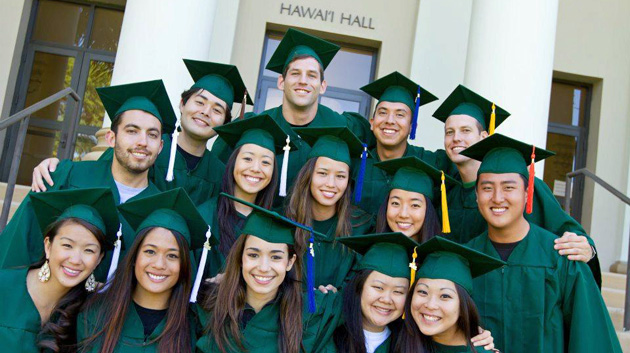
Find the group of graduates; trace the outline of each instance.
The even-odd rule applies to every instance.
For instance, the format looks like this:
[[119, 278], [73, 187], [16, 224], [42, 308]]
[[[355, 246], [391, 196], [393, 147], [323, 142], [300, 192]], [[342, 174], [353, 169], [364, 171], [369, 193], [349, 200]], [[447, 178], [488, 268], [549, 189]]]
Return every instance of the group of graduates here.
[[[622, 352], [598, 286], [601, 280], [595, 244], [578, 223], [563, 211], [545, 183], [535, 177], [534, 163], [554, 154], [493, 131], [510, 113], [460, 84], [432, 115], [444, 123], [444, 150], [430, 151], [407, 142], [415, 137], [420, 107], [438, 98], [397, 71], [360, 88], [378, 101], [372, 117], [336, 112], [317, 102], [326, 89], [324, 70], [340, 47], [290, 28], [265, 68], [278, 73], [278, 88], [283, 91], [283, 104], [257, 115], [243, 112], [252, 102], [235, 65], [183, 60], [195, 83], [182, 94], [177, 118], [161, 79], [96, 89], [112, 123], [105, 138], [111, 147], [96, 161], [45, 160], [34, 170], [32, 189], [0, 236], [0, 340], [6, 352], [279, 352], [283, 353], [468, 352]], [[239, 117], [232, 119], [233, 102], [242, 103]], [[205, 145], [218, 134], [211, 151]]]

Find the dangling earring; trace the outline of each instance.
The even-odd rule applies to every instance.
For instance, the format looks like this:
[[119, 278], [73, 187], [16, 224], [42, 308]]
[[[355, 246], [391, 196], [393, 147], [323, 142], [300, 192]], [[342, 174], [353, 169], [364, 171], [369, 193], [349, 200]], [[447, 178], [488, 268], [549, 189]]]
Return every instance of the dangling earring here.
[[96, 288], [96, 282], [94, 274], [92, 272], [88, 278], [85, 283], [85, 289], [89, 292], [94, 292]]
[[40, 281], [40, 282], [44, 283], [47, 282], [50, 278], [51, 272], [50, 274], [50, 269], [49, 264], [47, 258], [44, 264], [43, 264], [38, 273], [38, 277]]

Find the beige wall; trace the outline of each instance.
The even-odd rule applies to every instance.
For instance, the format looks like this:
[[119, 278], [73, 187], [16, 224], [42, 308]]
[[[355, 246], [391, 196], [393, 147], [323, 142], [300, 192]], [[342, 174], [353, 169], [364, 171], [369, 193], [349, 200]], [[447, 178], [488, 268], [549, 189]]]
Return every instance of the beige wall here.
[[[554, 64], [555, 76], [593, 83], [594, 90], [589, 131], [588, 168], [615, 187], [628, 194], [629, 151], [630, 113], [630, 22], [627, 17], [630, 12], [630, 2], [623, 0], [611, 0], [604, 3], [587, 0], [561, 0], [559, 9]], [[629, 231], [624, 225], [626, 214], [626, 207], [617, 199], [603, 189], [588, 182], [584, 211], [584, 224], [590, 232], [597, 244], [603, 269], [607, 271], [611, 263], [618, 259], [622, 253], [622, 236]], [[592, 199], [592, 207], [588, 204]]]

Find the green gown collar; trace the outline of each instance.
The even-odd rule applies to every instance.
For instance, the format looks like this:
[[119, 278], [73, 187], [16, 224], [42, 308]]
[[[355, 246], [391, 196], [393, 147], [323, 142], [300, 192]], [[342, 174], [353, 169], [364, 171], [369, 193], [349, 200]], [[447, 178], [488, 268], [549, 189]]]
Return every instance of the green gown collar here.
[[148, 342], [153, 340], [159, 336], [164, 329], [166, 322], [168, 313], [164, 317], [158, 325], [150, 335], [145, 339], [144, 331], [144, 327], [142, 322], [138, 314], [133, 301], [132, 301], [128, 307], [127, 314], [124, 325], [123, 324], [123, 329], [121, 334], [125, 336], [130, 338], [144, 340]]

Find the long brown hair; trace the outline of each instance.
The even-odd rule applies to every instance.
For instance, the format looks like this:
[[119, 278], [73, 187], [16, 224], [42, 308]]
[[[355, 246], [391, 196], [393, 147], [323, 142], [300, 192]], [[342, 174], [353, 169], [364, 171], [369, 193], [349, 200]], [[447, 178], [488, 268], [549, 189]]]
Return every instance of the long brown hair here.
[[[76, 319], [80, 309], [88, 295], [85, 285], [86, 279], [74, 287], [60, 299], [52, 311], [48, 321], [42, 327], [38, 337], [38, 347], [55, 352], [69, 352], [73, 351], [72, 347], [76, 341]], [[104, 254], [106, 241], [105, 236], [98, 228], [84, 220], [77, 218], [67, 218], [56, 222], [48, 226], [44, 236], [52, 243], [58, 232], [61, 227], [67, 224], [77, 224], [84, 227], [95, 236], [99, 243], [101, 248], [101, 254]], [[46, 261], [45, 254], [40, 260], [29, 267], [29, 270], [40, 268]]]
[[[154, 227], [144, 229], [138, 233], [130, 249], [117, 269], [108, 289], [93, 296], [87, 301], [83, 311], [98, 310], [97, 314], [96, 331], [88, 333], [90, 336], [80, 344], [84, 351], [91, 349], [93, 345], [100, 344], [99, 353], [112, 353], [117, 345], [128, 313], [128, 309], [132, 302], [132, 293], [138, 282], [135, 276], [135, 266], [137, 255], [145, 237]], [[158, 342], [158, 352], [190, 352], [192, 344], [190, 334], [190, 327], [188, 319], [188, 304], [192, 283], [192, 275], [189, 245], [180, 233], [171, 230], [179, 246], [180, 269], [178, 281], [173, 288], [168, 303], [168, 307], [166, 315], [166, 324], [163, 332], [150, 343]]]
[[[412, 236], [413, 239], [421, 243], [423, 243], [437, 235], [442, 234], [441, 225], [436, 211], [430, 199], [423, 195], [426, 207], [424, 220], [423, 224], [418, 233]], [[387, 210], [389, 202], [389, 192], [379, 209], [376, 222], [376, 233], [382, 233], [393, 232], [387, 221]]]
[[[205, 334], [212, 335], [217, 346], [222, 353], [226, 353], [230, 349], [235, 349], [234, 344], [241, 350], [245, 349], [239, 323], [246, 301], [246, 284], [242, 274], [242, 258], [246, 240], [249, 235], [240, 235], [227, 256], [224, 276], [220, 284], [204, 288], [207, 293], [201, 301], [201, 305], [204, 310], [212, 314], [212, 318], [205, 329]], [[302, 261], [300, 256], [296, 256], [295, 264], [287, 274], [278, 291], [277, 298], [280, 308], [278, 325], [279, 329], [278, 341], [279, 353], [299, 353], [302, 341], [302, 300], [301, 285]], [[296, 254], [296, 247], [289, 245], [289, 259]]]

